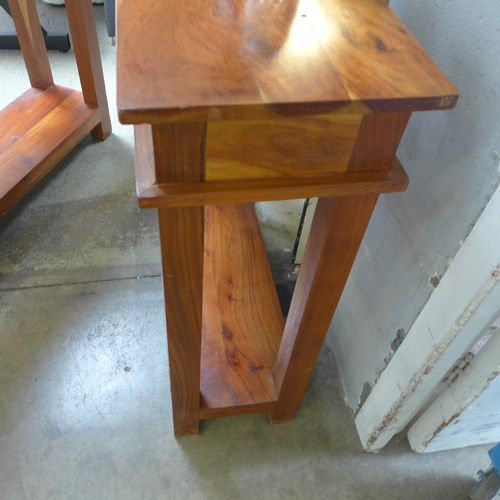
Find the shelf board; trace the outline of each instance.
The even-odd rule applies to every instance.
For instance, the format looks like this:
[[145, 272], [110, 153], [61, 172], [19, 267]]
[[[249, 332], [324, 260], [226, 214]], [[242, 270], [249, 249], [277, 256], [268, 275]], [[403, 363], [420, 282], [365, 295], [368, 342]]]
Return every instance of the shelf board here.
[[284, 327], [283, 319], [253, 204], [243, 205], [205, 206], [205, 240], [201, 374], [200, 390], [201, 396], [200, 419], [204, 419], [272, 410], [277, 399], [273, 378], [273, 373]]
[[44, 91], [31, 88], [11, 103], [0, 112], [0, 215], [4, 213], [25, 194], [79, 142], [100, 122], [99, 110], [85, 105], [81, 92], [56, 85], [53, 85]]

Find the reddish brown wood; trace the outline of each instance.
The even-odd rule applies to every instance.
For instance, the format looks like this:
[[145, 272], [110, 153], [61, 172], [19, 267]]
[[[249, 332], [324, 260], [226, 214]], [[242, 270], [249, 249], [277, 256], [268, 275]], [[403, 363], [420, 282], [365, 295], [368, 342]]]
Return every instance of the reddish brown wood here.
[[111, 132], [111, 125], [103, 73], [92, 4], [92, 0], [66, 0], [65, 4], [81, 83], [85, 104], [99, 109], [101, 121], [90, 134], [104, 140]]
[[274, 375], [278, 401], [270, 417], [273, 423], [285, 422], [293, 419], [301, 401], [332, 318], [377, 199], [378, 195], [350, 196], [339, 198], [321, 198], [318, 202], [309, 237], [286, 324]]
[[[323, 198], [318, 202], [289, 314], [275, 371], [275, 383], [279, 395], [277, 404], [271, 415], [271, 420], [276, 423], [289, 421], [295, 417], [320, 350], [377, 200], [378, 194], [362, 196], [348, 196], [341, 198]], [[348, 169], [353, 172], [371, 171], [372, 175], [386, 171], [394, 161], [397, 147], [410, 117], [410, 113], [385, 113], [364, 116], [355, 143]]]
[[96, 126], [100, 118], [97, 110], [84, 104], [81, 92], [54, 85], [47, 90], [30, 89], [0, 112], [0, 215], [2, 215], [16, 203], [25, 194]]
[[30, 88], [0, 111], [0, 131], [1, 151], [4, 152], [15, 144], [19, 138], [24, 136], [26, 132], [36, 127], [43, 118], [53, 112], [64, 100], [81, 93], [65, 87], [55, 85], [46, 91]]
[[144, 110], [138, 110], [131, 113], [120, 109], [118, 113], [120, 122], [128, 124], [193, 122], [218, 121], [261, 120], [265, 121], [290, 116], [312, 116], [328, 114], [364, 114], [373, 112], [365, 104], [359, 101], [329, 104], [325, 103], [288, 103], [284, 105], [278, 105], [271, 103], [260, 106], [243, 105], [236, 107], [213, 107], [205, 106], [193, 108], [177, 108], [159, 109], [154, 111]]
[[[177, 433], [197, 432], [198, 419], [267, 410], [275, 423], [290, 420], [295, 415], [379, 193], [406, 189], [408, 178], [394, 155], [412, 110], [453, 108], [459, 95], [383, 0], [326, 0], [267, 2], [240, 0], [213, 2], [193, 0], [159, 2], [155, 0], [121, 0], [118, 12], [118, 109], [122, 123], [151, 124], [136, 129], [136, 156], [139, 200], [142, 207], [161, 207], [163, 259], [179, 293], [177, 306], [167, 310], [174, 359], [173, 384], [174, 419]], [[246, 232], [256, 225], [253, 215], [249, 221], [246, 208], [235, 208], [231, 204], [259, 200], [282, 199], [307, 196], [337, 196], [320, 199], [273, 374], [278, 401], [268, 378], [258, 379], [250, 367], [260, 366], [263, 357], [266, 373], [276, 348], [259, 348], [276, 326], [256, 336], [251, 326], [267, 325], [266, 304], [275, 304], [267, 278], [253, 276], [255, 265], [265, 268], [261, 246]], [[222, 205], [207, 208], [205, 273], [201, 409], [195, 409], [196, 377], [199, 349], [200, 282], [193, 273], [201, 267], [200, 205]], [[352, 125], [353, 114], [364, 115], [352, 128], [330, 126], [344, 121]], [[166, 236], [168, 213], [173, 219], [174, 234]], [[246, 256], [245, 250], [257, 253], [257, 257]], [[181, 284], [181, 273], [186, 272], [187, 281]]]
[[82, 85], [83, 93], [54, 85], [46, 49], [34, 0], [8, 0], [31, 83], [33, 87], [0, 112], [0, 215], [10, 208], [89, 132], [103, 139], [111, 133], [111, 128], [91, 0], [67, 0], [66, 4]]
[[[200, 412], [200, 366], [201, 346], [204, 240], [204, 206], [158, 209], [166, 318], [174, 430], [176, 436], [198, 433]], [[203, 142], [205, 128], [198, 125], [183, 124], [179, 126], [153, 126], [151, 130], [156, 177], [166, 182], [179, 182], [183, 180], [201, 180], [204, 176], [204, 155], [200, 146]], [[146, 128], [142, 133], [146, 136], [150, 133]], [[192, 142], [182, 140], [183, 136], [189, 138]], [[189, 161], [189, 170], [185, 165]]]
[[272, 412], [276, 406], [276, 401], [254, 404], [249, 404], [241, 406], [214, 408], [209, 408], [203, 407], [203, 400], [202, 402], [202, 406], [200, 410], [200, 420], [212, 419], [225, 417], [251, 414], [255, 413]]
[[253, 204], [240, 205], [207, 206], [205, 214], [205, 244], [202, 351], [201, 366], [201, 419], [271, 410], [277, 398], [272, 375], [281, 339], [284, 324], [267, 256]]
[[185, 207], [181, 208], [158, 210], [164, 292], [166, 317], [174, 433], [178, 436], [198, 433], [199, 429], [201, 335], [202, 317], [203, 243], [204, 207]]
[[[157, 182], [173, 183], [188, 182], [202, 182], [205, 177], [205, 157], [206, 123], [182, 123], [180, 124], [170, 124], [154, 125], [151, 132], [155, 159], [155, 170]], [[203, 164], [203, 169], [196, 168], [199, 164]]]
[[32, 88], [43, 90], [49, 88], [53, 83], [53, 79], [39, 19], [34, 0], [9, 0], [9, 5], [20, 45]]
[[161, 2], [154, 0], [122, 0], [118, 12], [118, 40], [117, 55], [119, 116], [123, 123], [157, 123], [161, 121], [204, 121], [212, 119], [242, 119], [255, 115], [284, 116], [329, 113], [344, 107], [362, 112], [402, 112], [453, 107], [457, 99], [457, 91], [385, 3], [377, 0], [325, 0], [269, 2], [250, 2], [246, 0], [211, 2], [192, 0]]
[[349, 162], [348, 170], [352, 172], [371, 171], [381, 171], [388, 170], [394, 161], [396, 151], [411, 115], [411, 113], [380, 113], [378, 114], [368, 114], [363, 117]]
[[[190, 182], [164, 183], [156, 184], [156, 177], [154, 161], [152, 127], [148, 125], [135, 126], [137, 194], [141, 208], [163, 208], [179, 206], [197, 206], [201, 205], [243, 203], [260, 200], [272, 200], [319, 196], [341, 196], [400, 191], [404, 191], [408, 184], [408, 177], [396, 157], [389, 172], [364, 172], [333, 174], [328, 176], [296, 177], [273, 179], [249, 179], [234, 181]], [[170, 165], [172, 160], [168, 160], [166, 169]], [[370, 153], [374, 153], [373, 149], [366, 149]], [[196, 142], [196, 149], [202, 146]], [[378, 154], [380, 159], [384, 160], [383, 155]], [[158, 136], [158, 144], [163, 143]], [[198, 129], [201, 135], [203, 129]], [[173, 135], [170, 140], [175, 141]]]
[[136, 173], [138, 180], [137, 189], [141, 208], [154, 208], [182, 206], [196, 206], [216, 203], [221, 204], [244, 203], [254, 201], [277, 200], [310, 197], [342, 196], [405, 191], [408, 184], [408, 176], [396, 157], [389, 172], [364, 172], [333, 174], [329, 176], [321, 176], [277, 179], [258, 179], [196, 183], [154, 184], [146, 189], [142, 188], [146, 183], [148, 169], [144, 169], [147, 160], [137, 151], [138, 163]]

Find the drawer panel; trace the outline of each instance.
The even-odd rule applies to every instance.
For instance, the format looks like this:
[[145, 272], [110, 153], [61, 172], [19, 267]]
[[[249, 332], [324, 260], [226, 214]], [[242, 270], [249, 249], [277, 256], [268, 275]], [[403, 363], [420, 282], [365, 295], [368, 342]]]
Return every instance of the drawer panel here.
[[346, 171], [363, 114], [340, 115], [329, 114], [327, 115], [278, 118], [273, 120], [217, 121], [208, 122], [206, 149], [206, 181], [306, 176], [327, 174]]

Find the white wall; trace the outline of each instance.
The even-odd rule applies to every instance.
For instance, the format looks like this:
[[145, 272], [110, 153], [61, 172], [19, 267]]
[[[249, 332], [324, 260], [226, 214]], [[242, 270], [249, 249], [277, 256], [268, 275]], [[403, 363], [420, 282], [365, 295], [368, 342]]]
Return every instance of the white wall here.
[[274, 282], [278, 284], [296, 280], [295, 266], [292, 264], [293, 251], [304, 203], [304, 199], [282, 200], [281, 201], [261, 202], [255, 204], [259, 224], [273, 274]]
[[411, 119], [397, 154], [410, 176], [410, 187], [406, 193], [381, 196], [332, 323], [327, 340], [336, 358], [349, 404], [356, 410], [365, 384], [373, 385], [392, 355], [391, 345], [400, 329], [408, 331], [434, 289], [432, 281], [443, 275], [499, 182], [500, 152], [500, 69], [498, 58], [500, 51], [500, 4], [495, 0], [440, 0], [412, 2], [405, 0], [392, 0], [390, 5], [462, 94], [456, 108], [451, 111], [415, 113]]

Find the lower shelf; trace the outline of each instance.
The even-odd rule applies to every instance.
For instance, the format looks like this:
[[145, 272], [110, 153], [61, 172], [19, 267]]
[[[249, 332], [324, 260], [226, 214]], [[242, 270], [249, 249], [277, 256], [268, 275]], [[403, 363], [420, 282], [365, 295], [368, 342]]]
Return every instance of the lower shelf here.
[[284, 326], [283, 319], [253, 204], [240, 205], [206, 206], [205, 211], [205, 244], [201, 376], [200, 388], [201, 394], [200, 419], [205, 419], [273, 410], [277, 397], [272, 377]]
[[32, 88], [11, 103], [0, 112], [0, 216], [4, 213], [25, 194], [59, 161], [100, 122], [99, 110], [85, 105], [81, 92], [52, 84], [49, 89], [44, 91]]

